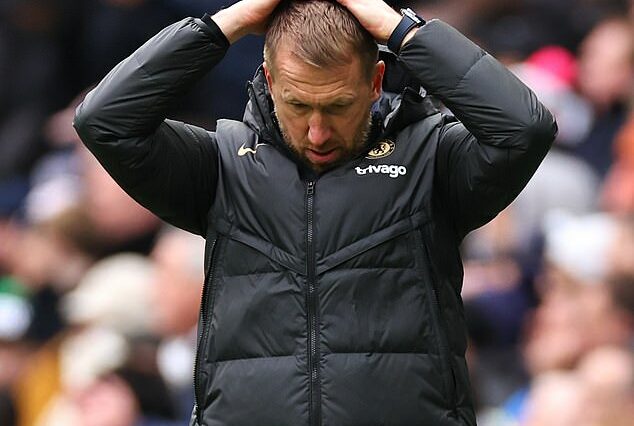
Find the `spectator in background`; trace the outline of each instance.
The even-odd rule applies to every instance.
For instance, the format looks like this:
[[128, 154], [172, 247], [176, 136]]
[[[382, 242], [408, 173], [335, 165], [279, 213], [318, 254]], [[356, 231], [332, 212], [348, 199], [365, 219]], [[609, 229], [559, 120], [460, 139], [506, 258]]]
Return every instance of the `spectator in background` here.
[[23, 216], [27, 223], [34, 224], [45, 222], [61, 214], [73, 216], [74, 220], [67, 220], [68, 224], [76, 227], [74, 231], [69, 230], [74, 237], [90, 238], [89, 250], [92, 255], [98, 258], [121, 251], [134, 251], [146, 254], [150, 251], [160, 224], [158, 219], [131, 199], [126, 193], [121, 190], [82, 145], [72, 126], [72, 118], [75, 108], [86, 93], [82, 93], [71, 101], [69, 105], [53, 114], [47, 121], [44, 130], [45, 139], [51, 151], [40, 158], [32, 170], [31, 187], [24, 202]]
[[[622, 275], [614, 269], [611, 257], [618, 244], [618, 225], [614, 218], [603, 215], [595, 215], [577, 218], [568, 214], [550, 220], [546, 238], [546, 262], [543, 276], [538, 283], [540, 302], [533, 315], [528, 317], [523, 352], [527, 370], [530, 375], [527, 387], [518, 392], [502, 406], [507, 425], [523, 420], [530, 425], [586, 425], [577, 418], [579, 408], [586, 405], [587, 390], [574, 373], [588, 353], [606, 346], [629, 350], [634, 332], [634, 311], [632, 279]], [[602, 423], [586, 423], [595, 426]], [[583, 421], [589, 420], [584, 416]]]
[[141, 414], [138, 400], [129, 384], [121, 377], [113, 372], [99, 378], [73, 396], [76, 411], [63, 420], [58, 421], [59, 426], [65, 425], [70, 426], [132, 426], [137, 425]]
[[170, 387], [179, 405], [183, 420], [189, 420], [194, 399], [192, 378], [197, 334], [196, 330], [204, 273], [203, 269], [204, 239], [175, 228], [168, 228], [160, 235], [152, 252], [155, 268], [155, 276], [151, 292], [152, 304], [155, 310], [155, 320], [152, 325], [155, 333], [162, 338], [158, 351], [158, 368]]
[[[64, 298], [64, 311], [71, 326], [54, 343], [44, 348], [33, 361], [17, 385], [15, 395], [18, 417], [21, 425], [42, 424], [47, 425], [82, 426], [89, 424], [101, 424], [110, 426], [114, 424], [131, 425], [142, 420], [149, 426], [158, 422], [175, 420], [176, 413], [166, 386], [156, 367], [156, 341], [150, 336], [154, 319], [150, 294], [154, 267], [149, 260], [139, 254], [119, 254], [100, 261], [87, 272], [79, 285]], [[32, 389], [46, 389], [45, 393], [33, 394]], [[100, 402], [104, 405], [98, 410], [94, 409]], [[112, 423], [115, 419], [123, 423]]]
[[557, 46], [547, 46], [532, 54], [523, 62], [510, 67], [518, 77], [534, 91], [555, 116], [560, 130], [553, 146], [529, 183], [513, 203], [490, 223], [468, 236], [463, 245], [463, 252], [466, 258], [464, 284], [462, 294], [465, 301], [465, 311], [469, 320], [472, 349], [470, 353], [478, 400], [484, 406], [495, 406], [507, 398], [509, 394], [526, 380], [518, 345], [525, 317], [534, 307], [536, 300], [533, 288], [533, 282], [541, 267], [541, 243], [544, 220], [552, 211], [561, 210], [575, 214], [588, 214], [597, 207], [596, 195], [599, 187], [598, 178], [590, 166], [570, 152], [570, 147], [579, 143], [587, 134], [591, 121], [591, 110], [587, 102], [573, 91], [576, 77], [576, 58], [564, 48]]
[[630, 215], [634, 214], [634, 114], [630, 113], [629, 119], [618, 134], [614, 144], [614, 152], [615, 160], [607, 175], [601, 194], [600, 200], [602, 205], [606, 210], [622, 215]]
[[634, 415], [634, 400], [632, 396], [634, 389], [634, 359], [631, 352], [621, 347], [604, 346], [591, 351], [581, 359], [578, 368], [572, 371], [552, 371], [539, 375], [534, 382], [520, 424], [524, 426], [629, 426]]
[[525, 408], [524, 417], [520, 424], [527, 426], [591, 426], [586, 422], [585, 403], [590, 397], [589, 391], [582, 381], [573, 373], [556, 371], [543, 374], [536, 378], [531, 389], [530, 397]]
[[146, 254], [150, 252], [160, 226], [159, 219], [135, 201], [118, 186], [83, 146], [80, 150], [85, 188], [83, 192], [83, 207], [102, 245], [102, 255], [112, 254], [123, 251], [132, 251]]
[[[588, 353], [580, 362], [577, 369], [579, 377], [587, 389], [589, 396], [584, 402], [582, 412], [588, 423], [594, 426], [628, 426], [634, 418], [634, 356], [627, 346], [623, 347], [609, 345], [600, 347]], [[628, 285], [634, 285], [633, 281]]]
[[614, 316], [613, 305], [608, 296], [609, 292], [605, 284], [610, 273], [609, 254], [616, 240], [617, 225], [613, 218], [603, 215], [595, 215], [578, 218], [562, 214], [550, 219], [546, 233], [545, 264], [543, 272], [538, 283], [540, 302], [529, 325], [524, 352], [528, 370], [534, 375], [546, 371], [574, 367], [585, 351], [613, 339], [610, 343], [623, 344], [621, 336], [608, 336], [605, 331], [613, 321], [619, 322]]
[[599, 23], [584, 40], [580, 49], [578, 82], [580, 93], [589, 100], [594, 110], [594, 124], [587, 138], [577, 147], [576, 152], [593, 167], [599, 176], [603, 179], [613, 162], [613, 144], [619, 131], [624, 124], [628, 115], [627, 104], [631, 97], [634, 84], [634, 33], [631, 22], [622, 18], [609, 18]]

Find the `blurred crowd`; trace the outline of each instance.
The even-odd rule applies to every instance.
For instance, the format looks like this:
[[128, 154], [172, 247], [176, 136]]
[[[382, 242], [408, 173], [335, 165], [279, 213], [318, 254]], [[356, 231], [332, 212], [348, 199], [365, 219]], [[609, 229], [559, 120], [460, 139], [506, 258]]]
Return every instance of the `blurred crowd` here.
[[[115, 65], [165, 25], [188, 16], [200, 16], [226, 5], [218, 0], [1, 0], [0, 5], [0, 426], [136, 426], [187, 425], [193, 400], [192, 375], [198, 309], [203, 278], [203, 239], [167, 226], [124, 194], [81, 144], [71, 125], [74, 109], [85, 93]], [[557, 116], [560, 132], [554, 146], [523, 193], [491, 223], [469, 235], [462, 246], [465, 263], [463, 295], [470, 340], [468, 355], [480, 426], [630, 426], [634, 418], [634, 40], [634, 0], [416, 0], [391, 2], [393, 6], [414, 8], [425, 17], [439, 17], [461, 30], [511, 68]], [[171, 117], [213, 129], [217, 118], [241, 118], [246, 99], [245, 84], [262, 60], [262, 39], [249, 36], [230, 49], [224, 61], [175, 105]]]

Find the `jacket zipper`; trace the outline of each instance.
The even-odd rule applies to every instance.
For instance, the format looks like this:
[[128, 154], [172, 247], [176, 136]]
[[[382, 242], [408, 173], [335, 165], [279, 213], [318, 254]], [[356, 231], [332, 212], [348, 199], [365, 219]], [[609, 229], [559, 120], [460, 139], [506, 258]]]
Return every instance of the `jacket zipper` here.
[[[450, 353], [444, 327], [442, 326], [442, 322], [440, 306], [435, 276], [431, 263], [431, 257], [426, 244], [424, 244], [423, 231], [419, 228], [416, 234], [417, 244], [419, 249], [423, 249], [429, 264], [428, 268], [429, 273], [424, 286], [426, 291], [427, 297], [431, 302], [431, 313], [433, 329], [438, 341], [438, 348], [441, 365], [443, 373], [442, 375], [446, 390], [450, 410], [454, 411], [456, 406], [455, 383], [455, 377], [450, 358]], [[425, 262], [421, 262], [421, 268], [425, 268]]]
[[311, 426], [319, 426], [321, 422], [320, 367], [319, 334], [318, 296], [316, 290], [316, 271], [314, 245], [314, 226], [313, 219], [314, 201], [315, 181], [307, 181], [306, 201], [307, 223], [307, 231], [306, 235], [307, 247], [307, 289], [306, 298], [308, 321], [308, 346], [309, 394], [310, 395], [309, 406], [309, 422]]
[[208, 336], [210, 311], [208, 311], [211, 297], [214, 271], [214, 256], [218, 238], [214, 239], [210, 248], [210, 253], [207, 264], [205, 268], [208, 272], [203, 284], [203, 288], [201, 302], [201, 321], [198, 341], [199, 343], [197, 347], [194, 368], [194, 402], [197, 421], [198, 425], [202, 425], [202, 405], [203, 397], [200, 380], [200, 365], [202, 361], [202, 355], [206, 345], [206, 341]]

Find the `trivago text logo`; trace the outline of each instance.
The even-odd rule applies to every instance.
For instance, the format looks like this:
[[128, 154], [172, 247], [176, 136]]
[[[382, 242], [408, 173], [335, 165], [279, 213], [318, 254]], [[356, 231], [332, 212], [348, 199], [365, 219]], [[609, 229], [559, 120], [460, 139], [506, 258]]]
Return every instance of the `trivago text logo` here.
[[391, 178], [395, 178], [406, 175], [407, 171], [406, 167], [401, 165], [370, 165], [364, 168], [362, 167], [356, 167], [355, 170], [358, 175], [375, 174], [386, 174]]

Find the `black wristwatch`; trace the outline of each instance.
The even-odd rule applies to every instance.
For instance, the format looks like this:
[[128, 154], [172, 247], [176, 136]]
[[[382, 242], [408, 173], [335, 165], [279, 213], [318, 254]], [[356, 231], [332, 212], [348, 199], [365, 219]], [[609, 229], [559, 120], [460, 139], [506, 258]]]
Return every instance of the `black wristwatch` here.
[[396, 54], [398, 54], [404, 38], [414, 27], [422, 27], [426, 22], [423, 18], [418, 15], [410, 8], [400, 10], [402, 16], [401, 20], [390, 36], [387, 42], [387, 46], [389, 50]]

